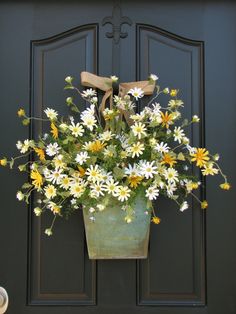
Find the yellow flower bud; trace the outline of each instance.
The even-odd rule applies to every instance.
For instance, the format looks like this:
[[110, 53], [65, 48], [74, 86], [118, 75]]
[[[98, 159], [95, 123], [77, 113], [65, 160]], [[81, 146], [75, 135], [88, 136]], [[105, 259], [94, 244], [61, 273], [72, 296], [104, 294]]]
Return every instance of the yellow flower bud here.
[[170, 96], [173, 97], [177, 96], [178, 92], [178, 90], [176, 89], [171, 89], [170, 92]]
[[7, 164], [7, 160], [8, 159], [4, 158], [0, 160], [0, 165], [2, 166], [6, 166]]
[[155, 216], [154, 217], [153, 216], [151, 220], [154, 224], [158, 224], [162, 221], [161, 220], [159, 217]]
[[163, 89], [163, 93], [165, 94], [169, 94], [169, 92], [170, 92], [168, 87], [167, 87]]
[[25, 116], [25, 110], [21, 108], [17, 111], [18, 118], [19, 117]]
[[220, 184], [220, 188], [225, 190], [229, 190], [231, 187], [231, 186], [228, 182], [224, 182], [226, 183]]
[[202, 209], [206, 209], [208, 206], [208, 202], [205, 200], [201, 202], [201, 207]]

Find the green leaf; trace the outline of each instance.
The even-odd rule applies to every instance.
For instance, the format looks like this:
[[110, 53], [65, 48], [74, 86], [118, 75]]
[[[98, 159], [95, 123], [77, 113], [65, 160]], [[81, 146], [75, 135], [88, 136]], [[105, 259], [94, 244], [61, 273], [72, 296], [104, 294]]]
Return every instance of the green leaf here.
[[69, 139], [67, 138], [63, 140], [62, 143], [62, 144], [67, 145], [69, 141]]
[[184, 161], [185, 159], [185, 158], [184, 154], [180, 152], [177, 157], [178, 160]]
[[38, 143], [38, 147], [44, 149], [42, 148], [46, 148], [45, 147], [44, 143], [39, 141]]
[[18, 166], [19, 171], [26, 171], [26, 165], [24, 164]]
[[152, 205], [153, 206], [151, 201], [148, 199], [146, 204], [147, 208], [148, 209], [152, 209]]
[[32, 187], [33, 186], [29, 183], [27, 182], [22, 185], [22, 189], [28, 189]]
[[64, 88], [65, 90], [70, 89], [74, 89], [74, 87], [70, 85], [66, 85]]
[[115, 167], [113, 170], [114, 175], [116, 179], [120, 179], [124, 177], [124, 170], [118, 167]]
[[94, 165], [95, 164], [97, 160], [97, 156], [91, 156], [87, 162], [88, 165]]
[[71, 107], [71, 111], [79, 113], [80, 112], [78, 108], [74, 105]]

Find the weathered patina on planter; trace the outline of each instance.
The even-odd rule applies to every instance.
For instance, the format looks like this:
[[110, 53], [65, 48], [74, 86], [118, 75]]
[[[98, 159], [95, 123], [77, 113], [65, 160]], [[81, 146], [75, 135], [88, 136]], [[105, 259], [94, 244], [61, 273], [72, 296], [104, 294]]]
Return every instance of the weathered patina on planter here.
[[95, 221], [91, 221], [89, 218], [90, 216], [87, 210], [83, 210], [84, 219], [87, 243], [89, 258], [92, 259], [128, 259], [147, 258], [149, 238], [150, 220], [150, 213], [147, 213], [146, 208], [146, 200], [143, 194], [138, 193], [134, 201], [133, 207], [135, 211], [135, 219], [129, 224], [124, 221], [124, 218], [126, 214], [121, 208], [121, 203], [117, 201], [112, 202], [104, 211], [95, 214]]

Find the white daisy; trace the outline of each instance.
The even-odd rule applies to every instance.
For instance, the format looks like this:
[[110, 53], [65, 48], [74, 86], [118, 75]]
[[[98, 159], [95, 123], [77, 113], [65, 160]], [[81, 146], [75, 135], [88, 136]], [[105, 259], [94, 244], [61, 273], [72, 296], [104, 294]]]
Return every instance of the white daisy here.
[[94, 116], [90, 115], [83, 115], [81, 118], [82, 122], [83, 120], [82, 124], [86, 127], [91, 131], [93, 131], [93, 128], [97, 126], [96, 123], [97, 122]]
[[22, 142], [18, 140], [16, 144], [17, 149], [20, 150], [21, 150], [21, 149], [23, 145], [23, 143]]
[[131, 190], [126, 186], [120, 186], [117, 188], [116, 197], [118, 197], [118, 200], [122, 202], [128, 200], [128, 199], [130, 196], [130, 194]]
[[138, 137], [138, 139], [141, 139], [142, 136], [146, 136], [148, 134], [145, 131], [147, 130], [145, 126], [145, 125], [140, 122], [138, 123], [136, 122], [135, 124], [131, 126], [132, 131], [134, 135]]
[[189, 206], [187, 202], [185, 200], [181, 205], [179, 210], [182, 212], [186, 210], [186, 208], [187, 210]]
[[77, 203], [77, 201], [74, 197], [72, 200], [71, 198], [71, 203], [72, 205], [76, 205]]
[[174, 130], [173, 134], [174, 138], [174, 141], [178, 141], [179, 143], [180, 144], [182, 140], [185, 136], [183, 129], [182, 129], [179, 127], [175, 127]]
[[189, 154], [194, 154], [196, 151], [197, 150], [196, 147], [193, 147], [187, 144], [186, 147], [189, 152]]
[[63, 173], [63, 169], [59, 169], [59, 168], [54, 171], [49, 172], [51, 173], [47, 176], [47, 181], [49, 181], [53, 183], [54, 184], [59, 184], [61, 180], [62, 177], [63, 179], [62, 171]]
[[20, 152], [23, 154], [27, 152], [31, 146], [32, 146], [33, 142], [29, 140], [24, 140], [24, 143], [22, 143], [21, 150]]
[[89, 157], [88, 153], [86, 152], [82, 152], [78, 154], [77, 153], [75, 160], [77, 162], [81, 165], [86, 162], [86, 161]]
[[60, 183], [60, 187], [66, 190], [67, 190], [69, 189], [71, 180], [70, 179], [66, 174], [65, 176], [61, 178]]
[[167, 143], [161, 142], [162, 143], [157, 143], [154, 149], [158, 152], [163, 153], [168, 153], [170, 148], [167, 146]]
[[108, 141], [112, 139], [113, 136], [114, 138], [115, 134], [112, 134], [112, 132], [108, 130], [109, 131], [104, 131], [104, 132], [100, 134], [99, 139], [103, 141]]
[[47, 199], [51, 199], [55, 197], [56, 195], [57, 190], [56, 189], [53, 185], [47, 185], [44, 189], [45, 193], [44, 193]]
[[101, 173], [101, 180], [105, 182], [110, 181], [112, 178], [113, 180], [112, 172], [107, 172], [104, 170], [102, 170]]
[[52, 143], [54, 144], [49, 143], [51, 144], [47, 145], [46, 151], [47, 155], [52, 156], [57, 155], [60, 149], [60, 148], [57, 143]]
[[131, 94], [137, 101], [140, 97], [141, 99], [144, 95], [144, 93], [142, 89], [140, 88], [134, 87], [134, 88], [129, 90], [128, 93], [129, 94]]
[[46, 108], [48, 109], [44, 110], [45, 113], [47, 117], [51, 120], [55, 120], [57, 118], [58, 114], [54, 109]]
[[157, 81], [159, 79], [157, 75], [153, 74], [150, 74], [149, 79], [152, 81]]
[[108, 193], [109, 194], [113, 194], [111, 195], [116, 196], [118, 189], [118, 184], [120, 183], [113, 181], [115, 180], [111, 179], [110, 180], [106, 182], [105, 189]]
[[140, 172], [138, 164], [134, 163], [133, 165], [129, 164], [128, 163], [128, 167], [124, 168], [126, 169], [124, 170], [126, 175], [131, 176], [139, 176], [140, 174]]
[[154, 174], [157, 174], [157, 168], [158, 167], [154, 166], [155, 161], [150, 162], [144, 161], [143, 160], [141, 167], [140, 166], [140, 171], [143, 176], [145, 176], [146, 179], [153, 178]]
[[92, 104], [96, 104], [98, 102], [98, 98], [96, 97], [92, 97], [90, 100], [90, 101]]
[[127, 151], [131, 153], [132, 154], [132, 158], [134, 158], [136, 156], [138, 157], [143, 154], [143, 152], [145, 148], [144, 149], [144, 144], [143, 144], [138, 141], [139, 142], [135, 143], [130, 147], [128, 147]]
[[165, 178], [168, 182], [169, 183], [174, 183], [179, 181], [178, 177], [178, 173], [177, 170], [176, 170], [173, 168], [169, 168], [164, 170], [164, 174], [163, 174]]
[[161, 107], [160, 103], [154, 103], [153, 105], [152, 103], [153, 109], [152, 110], [154, 114], [160, 114], [161, 112]]
[[57, 203], [55, 203], [51, 201], [47, 204], [47, 207], [55, 214], [59, 214], [61, 209], [61, 206], [56, 204]]
[[83, 184], [79, 183], [74, 183], [74, 184], [70, 186], [70, 194], [74, 196], [72, 197], [78, 198], [83, 194], [85, 190], [85, 186]]
[[81, 96], [85, 98], [89, 98], [95, 96], [96, 96], [97, 92], [96, 94], [96, 91], [91, 88], [89, 89], [84, 90], [81, 94]]
[[146, 197], [150, 200], [155, 200], [159, 195], [159, 190], [154, 186], [149, 187], [146, 191]]
[[167, 195], [169, 198], [173, 197], [174, 190], [175, 192], [177, 188], [175, 183], [174, 182], [172, 183], [169, 182], [167, 186], [166, 184], [166, 189]]
[[130, 118], [135, 121], [140, 121], [144, 120], [145, 116], [143, 113], [141, 114], [142, 113], [138, 114], [139, 113], [132, 115], [131, 114]]
[[60, 154], [60, 155], [54, 157], [53, 161], [56, 169], [59, 168], [65, 168], [66, 165], [63, 161], [63, 155]]
[[106, 186], [100, 183], [95, 183], [97, 184], [91, 184], [91, 192], [92, 194], [98, 196], [96, 197], [103, 196], [104, 196], [105, 187]]
[[94, 183], [97, 181], [101, 181], [101, 171], [98, 166], [98, 165], [93, 166], [92, 164], [89, 168], [88, 167], [85, 173], [88, 177], [88, 181], [92, 181]]
[[84, 131], [83, 127], [78, 123], [76, 124], [73, 122], [71, 122], [71, 126], [70, 124], [69, 128], [71, 131], [73, 136], [74, 135], [75, 137], [82, 136], [84, 132]]

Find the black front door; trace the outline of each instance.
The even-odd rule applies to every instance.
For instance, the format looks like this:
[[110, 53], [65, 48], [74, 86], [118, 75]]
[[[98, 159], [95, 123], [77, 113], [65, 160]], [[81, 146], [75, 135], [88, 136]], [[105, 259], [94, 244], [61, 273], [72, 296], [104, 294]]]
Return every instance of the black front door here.
[[[24, 107], [39, 117], [48, 105], [63, 113], [68, 93], [63, 90], [66, 75], [74, 76], [79, 85], [79, 73], [85, 70], [104, 76], [116, 75], [124, 82], [146, 79], [149, 73], [158, 74], [161, 85], [180, 88], [185, 104], [185, 115], [189, 117], [197, 113], [202, 119], [201, 127], [190, 130], [194, 145], [206, 145], [212, 151], [220, 151], [222, 155], [222, 165], [229, 175], [232, 186], [235, 180], [234, 154], [236, 150], [235, 141], [235, 104], [236, 68], [235, 60], [236, 46], [236, 4], [214, 1], [193, 2], [151, 1], [122, 1], [114, 3], [106, 1], [52, 1], [2, 2], [0, 6], [0, 41], [1, 97], [0, 154], [15, 155], [14, 142], [29, 137], [28, 129], [21, 126], [16, 117], [18, 107]], [[71, 314], [75, 313], [126, 314], [184, 314], [236, 314], [235, 264], [236, 258], [235, 240], [235, 214], [233, 193], [224, 194], [217, 193], [219, 181], [212, 178], [204, 191], [210, 204], [207, 212], [202, 212], [193, 200], [191, 210], [181, 213], [169, 202], [157, 201], [155, 205], [162, 220], [161, 225], [151, 227], [149, 254], [148, 260], [116, 260], [92, 261], [88, 259], [81, 213], [77, 212], [66, 222], [59, 222], [53, 237], [49, 238], [44, 235], [47, 218], [40, 220], [32, 215], [32, 209], [15, 200], [15, 193], [26, 178], [18, 173], [1, 167], [0, 178], [1, 204], [0, 215], [0, 284], [9, 292], [9, 314]]]

